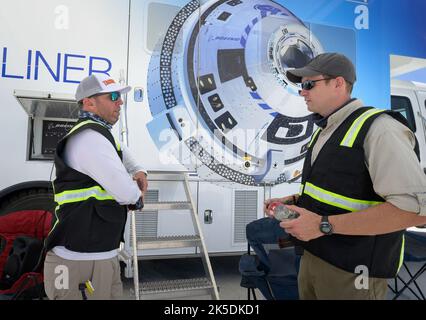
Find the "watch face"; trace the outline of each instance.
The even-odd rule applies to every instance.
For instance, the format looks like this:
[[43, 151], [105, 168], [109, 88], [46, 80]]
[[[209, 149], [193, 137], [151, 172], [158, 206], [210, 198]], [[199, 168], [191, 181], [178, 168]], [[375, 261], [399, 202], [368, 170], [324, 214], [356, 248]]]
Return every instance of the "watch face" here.
[[322, 222], [320, 225], [320, 231], [326, 234], [330, 234], [332, 231], [332, 227], [330, 223], [326, 222]]

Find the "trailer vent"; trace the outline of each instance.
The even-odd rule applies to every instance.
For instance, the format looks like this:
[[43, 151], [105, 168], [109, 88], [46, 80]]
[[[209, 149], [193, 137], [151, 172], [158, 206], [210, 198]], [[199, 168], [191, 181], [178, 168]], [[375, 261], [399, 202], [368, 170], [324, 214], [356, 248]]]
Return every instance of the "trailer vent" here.
[[242, 243], [246, 242], [246, 225], [253, 220], [257, 219], [258, 201], [258, 191], [254, 190], [235, 190], [234, 205], [234, 243]]

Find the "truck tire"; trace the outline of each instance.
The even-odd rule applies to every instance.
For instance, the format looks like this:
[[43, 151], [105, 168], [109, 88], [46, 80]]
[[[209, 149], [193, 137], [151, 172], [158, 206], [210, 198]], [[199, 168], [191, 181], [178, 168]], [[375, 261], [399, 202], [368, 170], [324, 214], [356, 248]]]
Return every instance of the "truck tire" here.
[[18, 191], [5, 198], [1, 200], [0, 205], [0, 216], [11, 212], [23, 210], [45, 210], [50, 211], [53, 215], [55, 211], [55, 204], [52, 191], [44, 188], [36, 188], [32, 189], [29, 189]]

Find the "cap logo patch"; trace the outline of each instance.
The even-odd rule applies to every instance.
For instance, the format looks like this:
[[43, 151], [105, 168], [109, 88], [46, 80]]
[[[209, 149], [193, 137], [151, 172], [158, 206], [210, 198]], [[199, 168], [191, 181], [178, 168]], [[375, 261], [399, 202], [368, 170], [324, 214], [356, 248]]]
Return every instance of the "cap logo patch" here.
[[116, 82], [112, 79], [108, 79], [101, 82], [105, 83], [103, 84], [107, 86], [111, 84], [113, 84]]

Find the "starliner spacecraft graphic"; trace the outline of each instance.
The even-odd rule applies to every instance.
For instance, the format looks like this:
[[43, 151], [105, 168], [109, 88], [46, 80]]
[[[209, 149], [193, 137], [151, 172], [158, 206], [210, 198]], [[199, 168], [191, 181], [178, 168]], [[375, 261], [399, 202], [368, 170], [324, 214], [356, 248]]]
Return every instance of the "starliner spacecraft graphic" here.
[[313, 57], [323, 52], [322, 46], [304, 23], [288, 10], [275, 2], [266, 0], [214, 0], [200, 6], [199, 1], [188, 2], [178, 13], [170, 24], [164, 37], [159, 43], [158, 54], [152, 54], [149, 66], [147, 90], [150, 110], [153, 119], [148, 125], [149, 132], [160, 151], [169, 153], [189, 168], [195, 168], [200, 176], [209, 179], [221, 179], [244, 185], [278, 184], [298, 179], [314, 127], [313, 119], [307, 108], [303, 98], [299, 96], [299, 87], [287, 79], [285, 73], [290, 68], [302, 67]]

